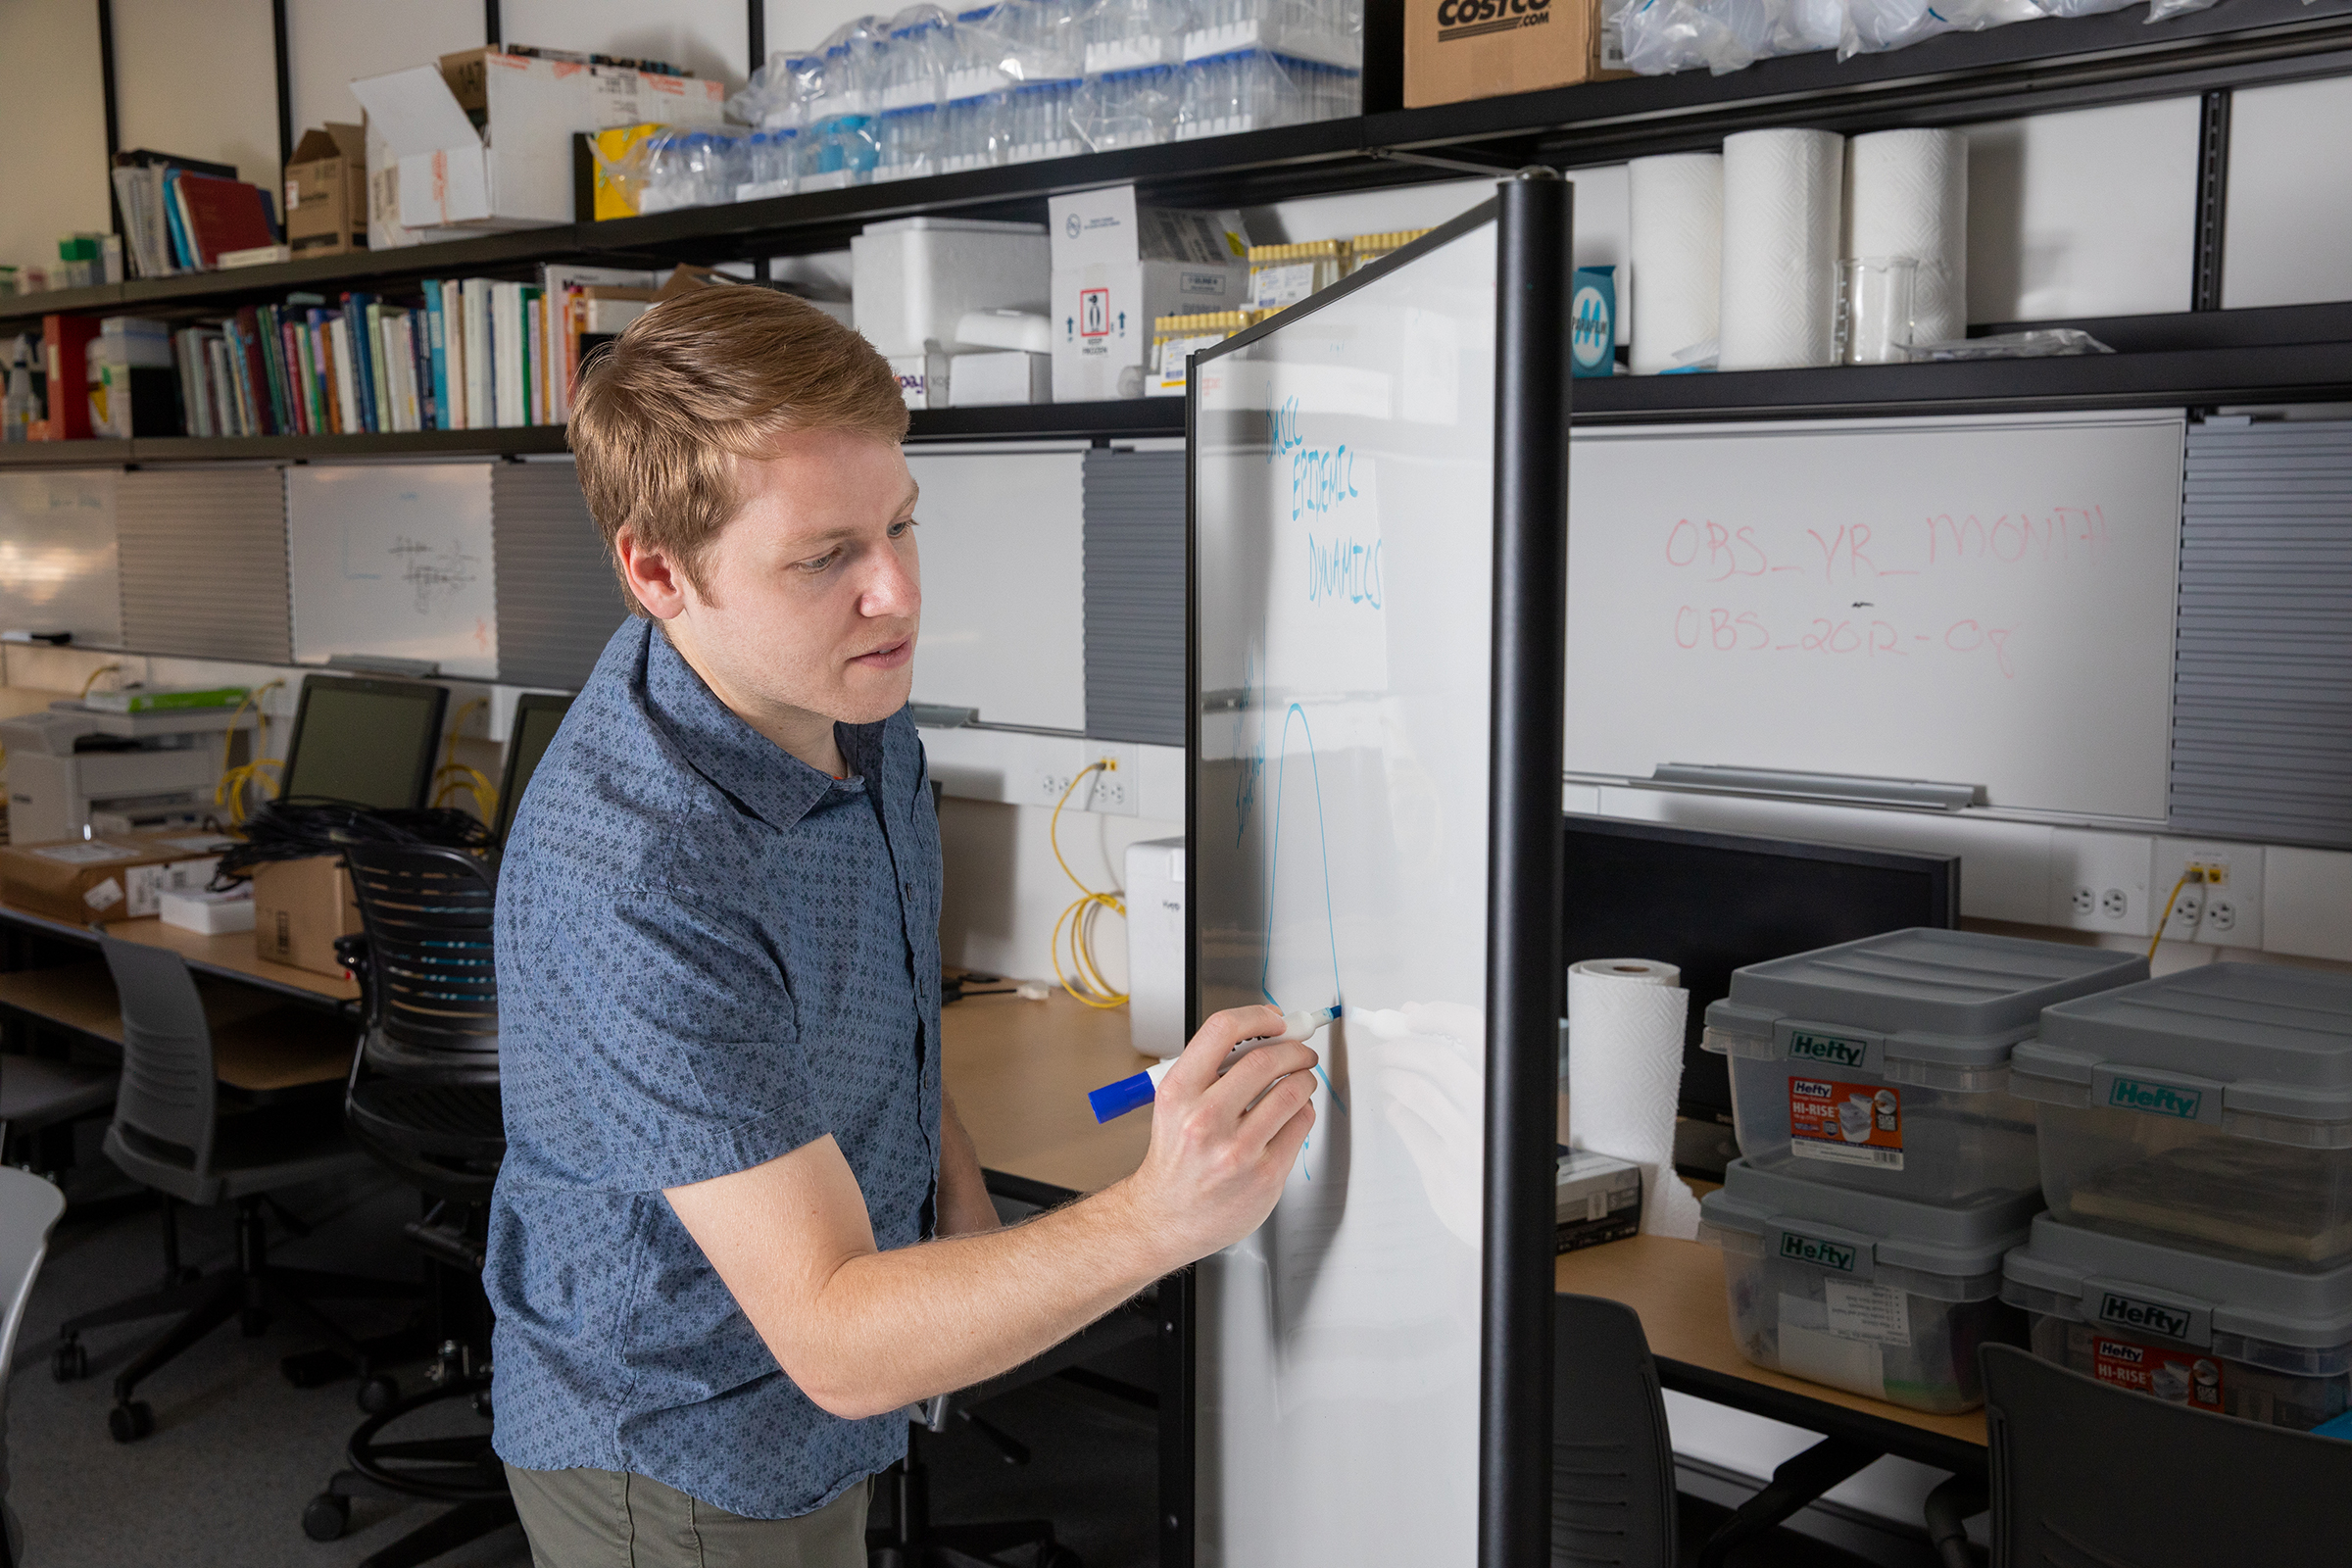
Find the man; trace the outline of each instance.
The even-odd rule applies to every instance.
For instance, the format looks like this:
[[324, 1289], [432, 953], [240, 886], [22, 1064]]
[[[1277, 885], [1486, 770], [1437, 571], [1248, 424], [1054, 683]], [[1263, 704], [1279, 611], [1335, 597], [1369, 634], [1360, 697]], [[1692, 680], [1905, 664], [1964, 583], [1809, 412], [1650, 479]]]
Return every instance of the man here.
[[492, 1203], [486, 1283], [496, 1311], [496, 1445], [541, 1568], [736, 1563], [860, 1565], [868, 1477], [903, 1454], [906, 1404], [980, 1381], [1037, 1355], [1160, 1276], [1250, 1234], [1268, 1213], [1309, 1129], [1312, 1051], [1297, 1043], [1258, 1050], [1217, 1076], [1233, 1044], [1280, 1030], [1273, 1008], [1242, 1008], [1209, 1018], [1160, 1089], [1142, 1168], [1105, 1192], [1008, 1229], [998, 1225], [971, 1143], [939, 1087], [939, 844], [923, 753], [906, 707], [920, 612], [913, 483], [900, 451], [907, 415], [886, 364], [856, 334], [788, 295], [739, 286], [669, 300], [640, 318], [584, 375], [570, 431], [584, 493], [637, 614], [615, 634], [536, 772], [502, 866], [497, 935], [507, 1154]]

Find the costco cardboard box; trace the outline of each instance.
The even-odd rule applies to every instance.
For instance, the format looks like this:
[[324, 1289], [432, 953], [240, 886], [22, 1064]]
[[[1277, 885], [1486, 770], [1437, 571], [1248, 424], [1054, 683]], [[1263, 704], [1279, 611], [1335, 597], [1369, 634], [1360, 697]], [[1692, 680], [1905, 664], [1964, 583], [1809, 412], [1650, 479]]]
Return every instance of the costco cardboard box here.
[[1118, 186], [1050, 199], [1052, 390], [1056, 403], [1142, 397], [1156, 317], [1237, 310], [1249, 302], [1248, 243], [1238, 213], [1210, 214], [1137, 207], [1133, 186]]
[[19, 907], [81, 927], [93, 922], [150, 916], [159, 912], [161, 892], [199, 890], [211, 880], [224, 843], [214, 835], [167, 834], [105, 834], [88, 839], [0, 848], [0, 898]]
[[363, 930], [348, 871], [339, 857], [318, 857], [302, 859], [267, 862], [256, 867], [252, 878], [256, 954], [259, 958], [338, 977], [347, 971], [334, 950], [335, 939]]
[[1418, 108], [1544, 89], [1627, 75], [1614, 27], [1602, 28], [1602, 0], [1405, 0], [1403, 105]]
[[332, 123], [306, 131], [285, 169], [285, 240], [294, 257], [336, 255], [368, 248], [368, 210], [367, 190], [366, 132], [359, 124]]

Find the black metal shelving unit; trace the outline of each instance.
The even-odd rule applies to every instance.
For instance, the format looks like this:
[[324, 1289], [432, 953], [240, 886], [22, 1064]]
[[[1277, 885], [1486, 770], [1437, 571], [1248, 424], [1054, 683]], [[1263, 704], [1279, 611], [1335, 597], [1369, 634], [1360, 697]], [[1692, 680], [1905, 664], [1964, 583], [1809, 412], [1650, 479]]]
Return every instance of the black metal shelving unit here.
[[[186, 318], [309, 290], [324, 294], [442, 276], [522, 271], [545, 262], [576, 261], [648, 266], [781, 257], [838, 248], [866, 223], [919, 213], [1041, 220], [1054, 194], [1132, 181], [1150, 201], [1228, 207], [1490, 172], [1538, 162], [1570, 168], [1712, 145], [1728, 132], [1759, 125], [1810, 125], [1849, 132], [1908, 124], [1951, 124], [2159, 97], [2225, 95], [2233, 88], [2352, 73], [2352, 0], [2224, 0], [2210, 10], [2148, 26], [2140, 9], [1940, 36], [1902, 51], [1839, 62], [1828, 53], [1766, 61], [1739, 73], [1629, 78], [1427, 109], [1388, 109], [1346, 120], [632, 219], [558, 225], [400, 249], [0, 299], [0, 334], [44, 314], [135, 312]], [[2083, 323], [2120, 353], [2084, 359], [1754, 372], [1579, 381], [1576, 417], [1592, 421], [2184, 405], [2342, 397], [2352, 389], [2352, 304], [2217, 311], [2221, 172], [2227, 167], [2227, 112], [2207, 117], [2195, 312]], [[415, 454], [530, 454], [563, 450], [560, 429], [356, 436], [153, 440], [0, 449], [0, 466]], [[1182, 434], [1175, 400], [917, 413], [915, 439], [1134, 438]]]

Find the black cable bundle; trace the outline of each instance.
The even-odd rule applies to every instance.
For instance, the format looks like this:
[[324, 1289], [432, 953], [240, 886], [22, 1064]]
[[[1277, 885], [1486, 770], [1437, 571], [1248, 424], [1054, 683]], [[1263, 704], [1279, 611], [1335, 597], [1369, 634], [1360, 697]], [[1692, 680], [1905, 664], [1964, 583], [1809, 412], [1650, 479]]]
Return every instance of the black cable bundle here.
[[222, 855], [212, 886], [219, 891], [250, 878], [254, 868], [262, 863], [334, 855], [354, 843], [425, 844], [471, 851], [487, 850], [493, 845], [488, 827], [473, 816], [453, 808], [375, 808], [322, 797], [272, 800], [259, 808], [242, 824], [246, 839]]

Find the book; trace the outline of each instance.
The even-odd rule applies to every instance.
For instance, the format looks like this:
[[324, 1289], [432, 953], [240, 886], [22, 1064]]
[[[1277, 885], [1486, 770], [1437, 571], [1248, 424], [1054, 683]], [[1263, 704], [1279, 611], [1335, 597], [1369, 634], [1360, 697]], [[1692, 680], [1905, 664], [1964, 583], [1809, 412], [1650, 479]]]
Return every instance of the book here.
[[495, 410], [494, 425], [500, 428], [519, 425], [527, 421], [523, 407], [520, 306], [521, 284], [502, 281], [491, 284], [492, 313], [491, 357], [495, 379], [493, 394]]
[[345, 293], [343, 299], [351, 358], [352, 390], [357, 395], [358, 430], [364, 432], [381, 429], [374, 401], [373, 346], [368, 318], [373, 296], [363, 293]]
[[390, 364], [389, 342], [385, 330], [388, 308], [380, 302], [370, 302], [366, 311], [368, 328], [368, 351], [373, 417], [369, 428], [377, 433], [399, 429], [392, 392], [394, 383]]
[[221, 254], [276, 244], [278, 240], [265, 193], [252, 184], [177, 170], [172, 177], [179, 199], [188, 247], [198, 270], [218, 269]]
[[242, 703], [250, 693], [246, 687], [219, 687], [215, 688], [133, 688], [114, 691], [94, 690], [82, 699], [83, 707], [116, 713], [134, 713], [232, 708]]
[[466, 378], [465, 404], [467, 415], [466, 428], [490, 428], [496, 426], [495, 364], [492, 298], [494, 291], [489, 279], [472, 278], [463, 283], [465, 349]]
[[360, 433], [366, 428], [358, 389], [353, 335], [350, 328], [350, 316], [348, 310], [333, 317], [329, 323], [330, 355], [333, 365], [336, 391], [340, 408], [339, 429], [346, 434]]
[[519, 304], [519, 335], [521, 346], [521, 416], [519, 422], [526, 425], [541, 422], [543, 415], [539, 393], [539, 373], [544, 362], [544, 352], [536, 340], [539, 327], [541, 290], [528, 284], [521, 286]]
[[434, 412], [433, 427], [439, 429], [451, 428], [449, 421], [448, 374], [445, 297], [442, 281], [427, 278], [423, 283], [428, 337], [427, 348], [430, 363]]
[[467, 428], [467, 411], [466, 395], [466, 295], [462, 284], [451, 284], [444, 288], [443, 299], [447, 318], [445, 334], [448, 363], [448, 382], [447, 428], [458, 429]]

